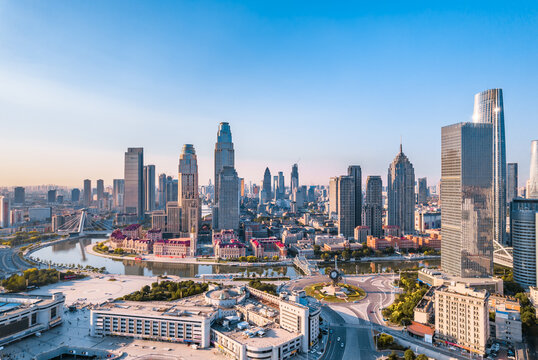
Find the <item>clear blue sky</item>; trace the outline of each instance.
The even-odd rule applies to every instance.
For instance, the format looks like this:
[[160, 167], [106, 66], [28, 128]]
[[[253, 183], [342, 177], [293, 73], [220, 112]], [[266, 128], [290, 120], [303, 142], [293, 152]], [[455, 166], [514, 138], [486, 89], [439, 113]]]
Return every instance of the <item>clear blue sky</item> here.
[[0, 118], [2, 139], [0, 186], [50, 183], [81, 186], [84, 178], [112, 180], [123, 176], [123, 153], [128, 146], [144, 146], [146, 163], [155, 163], [158, 173], [176, 174], [179, 152], [184, 143], [193, 143], [199, 156], [200, 183], [207, 183], [213, 172], [213, 150], [219, 121], [229, 121], [236, 148], [236, 164], [240, 176], [259, 183], [266, 165], [274, 172], [284, 171], [287, 183], [293, 162], [299, 162], [301, 184], [327, 184], [329, 177], [345, 173], [348, 164], [361, 164], [364, 175], [382, 175], [385, 183], [387, 168], [397, 152], [401, 135], [405, 152], [415, 166], [416, 177], [427, 176], [432, 184], [440, 177], [440, 126], [471, 120], [474, 93], [497, 86], [504, 90], [508, 161], [520, 162], [520, 186], [528, 179], [530, 141], [538, 137], [538, 6], [536, 2], [476, 1], [425, 2], [373, 1], [364, 2], [268, 1], [0, 1]]

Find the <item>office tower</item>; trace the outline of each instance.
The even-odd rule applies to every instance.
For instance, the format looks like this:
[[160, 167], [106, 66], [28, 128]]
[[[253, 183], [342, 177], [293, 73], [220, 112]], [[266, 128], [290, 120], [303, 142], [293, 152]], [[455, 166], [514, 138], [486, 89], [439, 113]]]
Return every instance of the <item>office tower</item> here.
[[314, 186], [310, 186], [308, 189], [307, 198], [307, 202], [310, 203], [315, 202], [316, 200], [316, 187]]
[[427, 182], [427, 178], [423, 177], [425, 178], [419, 178], [418, 180], [418, 184], [417, 203], [420, 205], [426, 205], [427, 203], [428, 193]]
[[98, 179], [97, 182], [96, 186], [97, 194], [97, 207], [100, 209], [104, 207], [104, 182], [102, 179]]
[[144, 197], [144, 211], [149, 212], [155, 210], [155, 165], [148, 165], [143, 168]]
[[239, 179], [234, 168], [230, 166], [224, 166], [222, 170], [219, 173], [218, 183], [219, 190], [218, 213], [218, 221], [216, 229], [228, 229], [239, 230]]
[[489, 296], [487, 290], [475, 290], [465, 286], [463, 283], [457, 283], [453, 285], [441, 287], [434, 292], [435, 326], [436, 338], [455, 343], [475, 353], [484, 354], [489, 337], [490, 332], [488, 302]]
[[388, 209], [388, 225], [398, 226], [402, 233], [413, 233], [415, 228], [414, 220], [415, 198], [415, 179], [414, 168], [402, 150], [402, 146], [400, 143], [400, 151], [390, 165], [388, 170], [387, 185]]
[[199, 226], [201, 212], [200, 211], [200, 204], [198, 186], [198, 175], [197, 158], [193, 144], [184, 144], [179, 160], [178, 185], [178, 204], [181, 209], [181, 230], [183, 234], [187, 234], [193, 232], [197, 234]]
[[167, 195], [166, 197], [167, 185], [167, 178], [165, 173], [159, 175], [158, 180], [158, 194], [157, 198], [158, 206], [159, 209], [163, 209], [166, 207]]
[[491, 164], [493, 160], [493, 133], [491, 124], [479, 123], [461, 123], [442, 127], [441, 178], [441, 232], [442, 236], [441, 263], [443, 270], [453, 275], [463, 277], [480, 277], [491, 276], [493, 271], [493, 236], [494, 232], [493, 221], [494, 214], [493, 205], [493, 168]]
[[331, 177], [329, 183], [329, 216], [337, 215], [338, 213], [338, 177]]
[[354, 176], [341, 176], [337, 178], [338, 187], [337, 194], [338, 203], [337, 207], [338, 217], [338, 232], [346, 238], [354, 237], [355, 222], [356, 220], [355, 211], [356, 211], [355, 202], [356, 198], [355, 194], [356, 188]]
[[505, 139], [504, 113], [502, 89], [490, 89], [475, 95], [474, 102], [473, 123], [481, 123], [492, 124], [493, 140], [493, 154], [492, 165], [493, 169], [494, 213], [494, 240], [501, 244], [506, 243], [506, 162]]
[[352, 165], [348, 167], [348, 176], [352, 176], [354, 178], [355, 186], [355, 221], [354, 228], [362, 224], [361, 216], [362, 210], [362, 174], [361, 167], [357, 165]]
[[284, 199], [285, 193], [285, 183], [284, 176], [282, 171], [278, 172], [278, 199]]
[[47, 195], [47, 202], [50, 203], [55, 203], [56, 201], [57, 194], [57, 190], [55, 189], [51, 189], [53, 190], [48, 190]]
[[513, 276], [515, 281], [524, 288], [534, 287], [538, 286], [537, 271], [537, 260], [538, 254], [537, 250], [538, 230], [538, 199], [525, 199], [517, 198], [512, 200], [510, 207], [510, 227], [511, 239], [513, 250]]
[[265, 170], [262, 184], [262, 188], [260, 197], [261, 203], [265, 203], [269, 202], [272, 197], [271, 194], [271, 174], [269, 169], [268, 166]]
[[527, 192], [527, 198], [533, 199], [538, 198], [538, 140], [533, 140], [531, 143], [531, 155], [530, 172], [530, 176], [526, 192]]
[[518, 187], [518, 164], [516, 163], [508, 163], [507, 168], [507, 198], [506, 198], [508, 205], [514, 198], [518, 197], [517, 193]]
[[219, 195], [218, 178], [219, 172], [226, 166], [234, 168], [234, 146], [233, 146], [231, 130], [228, 122], [220, 122], [217, 134], [217, 141], [215, 145], [214, 166], [214, 181], [215, 185], [214, 190], [214, 204], [217, 204]]
[[80, 199], [80, 190], [77, 188], [73, 188], [71, 192], [71, 202], [76, 203], [78, 203]]
[[382, 192], [382, 181], [381, 176], [368, 176], [366, 185], [365, 204], [376, 205], [382, 210], [383, 209]]
[[143, 216], [144, 195], [143, 180], [143, 148], [129, 148], [125, 154], [124, 175], [124, 212], [130, 214], [136, 214], [140, 220]]
[[292, 167], [290, 185], [290, 193], [293, 194], [294, 190], [296, 190], [298, 188], [299, 184], [299, 180], [298, 165], [296, 164], [295, 163]]
[[167, 232], [171, 233], [178, 236], [182, 235], [182, 210], [179, 206], [177, 201], [168, 201], [166, 207], [166, 228]]
[[245, 195], [245, 182], [244, 178], [241, 178], [239, 179], [240, 183], [240, 195], [242, 199]]
[[17, 204], [24, 204], [25, 200], [25, 188], [23, 187], [15, 187], [14, 192], [14, 203]]
[[113, 207], [116, 209], [123, 209], [124, 195], [124, 179], [114, 179], [113, 182]]
[[0, 227], [2, 228], [6, 228], [10, 226], [10, 205], [9, 200], [7, 196], [0, 196]]
[[378, 205], [365, 203], [362, 209], [362, 225], [370, 228], [370, 234], [375, 237], [379, 238], [383, 236], [382, 219], [382, 209]]
[[86, 207], [90, 207], [92, 203], [92, 191], [91, 180], [85, 178], [83, 187], [84, 191], [83, 196], [84, 194], [84, 204], [82, 204]]
[[273, 177], [272, 194], [274, 199], [277, 200], [278, 200], [278, 176], [276, 175], [274, 176]]

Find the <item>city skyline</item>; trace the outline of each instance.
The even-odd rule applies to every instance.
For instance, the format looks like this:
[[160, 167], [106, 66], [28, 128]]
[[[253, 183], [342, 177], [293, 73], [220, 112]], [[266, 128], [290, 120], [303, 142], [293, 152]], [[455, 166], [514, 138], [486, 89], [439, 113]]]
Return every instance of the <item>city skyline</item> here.
[[[521, 184], [528, 180], [529, 144], [538, 128], [530, 103], [538, 94], [532, 86], [538, 73], [533, 65], [536, 59], [537, 12], [499, 5], [468, 9], [454, 4], [453, 11], [396, 6], [388, 13], [374, 5], [359, 8], [311, 6], [307, 9], [235, 6], [223, 8], [217, 5], [203, 9], [193, 4], [165, 4], [150, 10], [149, 23], [168, 11], [177, 15], [187, 29], [199, 36], [200, 42], [195, 44], [184, 35], [175, 18], [164, 17], [145, 37], [136, 18], [148, 10], [142, 5], [126, 8], [113, 4], [107, 7], [110, 16], [130, 25], [131, 37], [109, 18], [101, 19], [100, 5], [35, 4], [28, 8], [11, 1], [0, 6], [2, 33], [0, 37], [0, 102], [3, 108], [3, 130], [11, 134], [5, 145], [13, 148], [22, 137], [28, 140], [24, 149], [0, 154], [3, 170], [0, 186], [50, 184], [78, 186], [83, 178], [104, 179], [107, 185], [121, 176], [123, 149], [135, 146], [144, 147], [147, 162], [156, 165], [156, 173], [175, 174], [176, 160], [183, 143], [193, 143], [197, 149], [202, 185], [212, 177], [214, 126], [226, 120], [234, 129], [237, 172], [248, 181], [259, 183], [264, 167], [288, 173], [290, 165], [298, 161], [303, 185], [326, 184], [333, 174], [344, 173], [348, 164], [360, 164], [364, 175], [383, 175], [401, 136], [409, 158], [413, 158], [418, 177], [427, 177], [432, 185], [438, 182], [440, 170], [439, 127], [470, 120], [473, 112], [472, 95], [489, 88], [503, 88], [506, 111], [506, 162], [519, 162]], [[70, 15], [71, 33], [63, 31], [65, 23], [54, 24], [54, 12]], [[486, 49], [494, 43], [500, 56], [491, 57]], [[445, 39], [442, 46], [430, 46], [437, 37]], [[287, 15], [296, 19], [292, 24], [284, 20]], [[484, 33], [478, 23], [490, 25]], [[526, 22], [517, 21], [524, 10]], [[260, 136], [273, 141], [259, 142]], [[357, 143], [356, 134], [364, 134]]]

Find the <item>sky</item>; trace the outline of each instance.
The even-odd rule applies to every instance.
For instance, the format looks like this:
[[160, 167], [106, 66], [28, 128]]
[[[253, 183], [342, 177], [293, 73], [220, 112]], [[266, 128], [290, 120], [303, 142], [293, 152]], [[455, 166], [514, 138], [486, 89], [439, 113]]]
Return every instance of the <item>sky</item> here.
[[178, 159], [183, 143], [193, 143], [198, 155], [200, 184], [206, 184], [213, 175], [213, 154], [219, 121], [228, 121], [232, 128], [238, 175], [259, 184], [268, 165], [273, 175], [282, 170], [288, 184], [292, 163], [299, 163], [300, 184], [328, 184], [329, 177], [345, 174], [348, 164], [361, 165], [364, 176], [381, 175], [385, 181], [389, 164], [397, 154], [401, 138], [404, 151], [414, 165], [416, 177], [427, 177], [431, 185], [440, 179], [441, 126], [471, 121], [474, 94], [489, 88], [504, 89], [507, 161], [519, 163], [521, 187], [529, 176], [530, 141], [538, 138], [538, 4], [534, 2], [480, 1], [421, 2], [359, 1], [324, 2], [310, 1], [54, 1], [0, 0], [0, 186], [51, 184], [81, 187], [83, 179], [104, 179], [107, 186], [115, 178], [123, 178], [124, 153], [128, 147], [143, 147], [145, 164], [156, 164], [156, 172], [177, 176]]

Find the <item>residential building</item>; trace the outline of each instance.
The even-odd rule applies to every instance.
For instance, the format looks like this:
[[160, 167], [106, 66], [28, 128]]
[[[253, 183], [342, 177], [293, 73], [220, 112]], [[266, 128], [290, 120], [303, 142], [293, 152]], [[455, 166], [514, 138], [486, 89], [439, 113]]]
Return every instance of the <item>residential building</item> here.
[[507, 196], [506, 200], [508, 204], [515, 198], [518, 197], [518, 163], [508, 163], [507, 168], [507, 186], [506, 193], [507, 191]]
[[501, 244], [506, 244], [506, 172], [507, 168], [506, 163], [505, 133], [503, 97], [502, 89], [489, 89], [475, 95], [474, 102], [473, 123], [482, 124], [491, 124], [491, 128], [493, 145], [491, 154], [493, 167], [492, 171], [493, 181], [493, 212], [494, 240]]
[[76, 203], [78, 203], [80, 199], [80, 190], [77, 188], [75, 188], [71, 190], [71, 202]]
[[129, 148], [125, 154], [124, 173], [124, 213], [136, 214], [138, 218], [143, 218], [144, 202], [143, 165], [143, 148]]
[[98, 179], [96, 183], [97, 201], [97, 206], [100, 210], [101, 209], [105, 207], [104, 200], [104, 182], [102, 179]]
[[369, 235], [372, 235], [370, 227], [364, 225], [355, 227], [354, 234], [354, 238], [356, 242], [362, 243], [366, 242]]
[[417, 203], [423, 205], [427, 204], [428, 200], [428, 195], [427, 178], [423, 177], [425, 178], [419, 178], [418, 181]]
[[10, 225], [10, 202], [8, 197], [6, 196], [1, 196], [0, 194], [0, 227], [5, 228], [9, 227]]
[[515, 344], [523, 341], [522, 332], [522, 324], [519, 310], [510, 309], [504, 304], [500, 304], [495, 307], [495, 334], [497, 340], [504, 341]]
[[380, 238], [383, 234], [382, 215], [382, 209], [378, 205], [374, 204], [365, 203], [362, 210], [362, 224], [369, 229], [369, 234]]
[[382, 181], [381, 176], [368, 176], [367, 178], [366, 187], [365, 204], [376, 205], [382, 210], [383, 209], [382, 188]]
[[144, 211], [149, 212], [155, 210], [155, 195], [156, 191], [155, 180], [156, 177], [155, 172], [155, 165], [148, 165], [143, 167], [143, 176], [144, 198]]
[[114, 179], [113, 182], [113, 205], [114, 209], [123, 209], [124, 205], [123, 203], [124, 199], [124, 179]]
[[355, 203], [356, 199], [355, 192], [356, 188], [355, 183], [355, 178], [352, 176], [340, 176], [338, 179], [338, 190], [337, 194], [338, 208], [338, 232], [343, 235], [346, 239], [354, 236], [354, 231], [356, 218], [355, 214], [356, 208]]
[[388, 225], [394, 225], [399, 226], [403, 233], [414, 233], [414, 227], [415, 190], [415, 178], [414, 169], [408, 158], [403, 152], [401, 143], [400, 145], [400, 151], [390, 165], [388, 170], [387, 183], [388, 213]]
[[51, 189], [53, 190], [48, 190], [47, 195], [47, 201], [49, 204], [56, 203], [57, 197], [57, 190], [55, 189]]
[[14, 192], [14, 203], [17, 204], [24, 204], [25, 202], [25, 188], [23, 187], [15, 187]]
[[84, 200], [83, 205], [86, 207], [90, 207], [92, 204], [92, 189], [91, 180], [89, 179], [85, 179], [83, 183], [83, 190]]
[[493, 206], [493, 176], [492, 163], [493, 133], [491, 124], [483, 123], [461, 123], [442, 127], [441, 177], [441, 229], [442, 235], [441, 266], [443, 270], [453, 275], [464, 277], [478, 277], [491, 276], [493, 272], [494, 211]]

